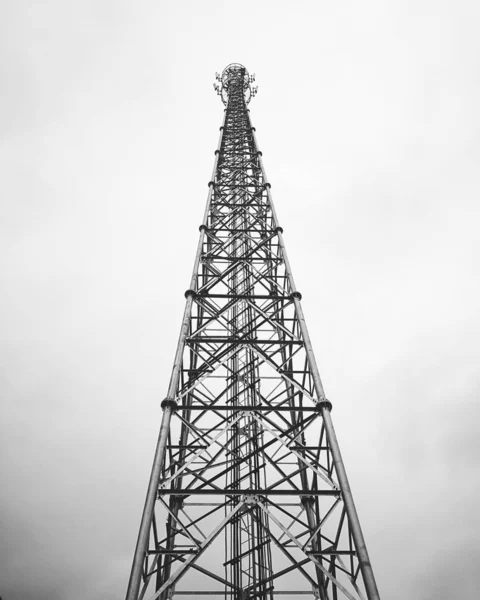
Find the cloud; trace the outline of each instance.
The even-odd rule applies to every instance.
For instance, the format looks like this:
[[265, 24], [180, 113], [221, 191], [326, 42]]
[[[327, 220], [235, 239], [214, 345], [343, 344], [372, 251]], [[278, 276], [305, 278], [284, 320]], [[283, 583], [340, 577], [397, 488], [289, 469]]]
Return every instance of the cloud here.
[[477, 4], [419, 2], [394, 6], [379, 2], [332, 4], [305, 1], [300, 9], [287, 2], [244, 3], [242, 11], [220, 3], [85, 2], [80, 5], [18, 1], [5, 4], [2, 35], [3, 79], [0, 155], [2, 166], [0, 260], [2, 276], [0, 361], [2, 396], [2, 537], [0, 591], [5, 600], [119, 598], [126, 585], [164, 397], [174, 353], [223, 109], [212, 90], [213, 72], [238, 59], [257, 75], [259, 91], [251, 110], [317, 356], [380, 588], [386, 598], [419, 600], [450, 595], [473, 600], [477, 591], [478, 523], [474, 518], [478, 473], [478, 307], [480, 300], [478, 219], [479, 106]]

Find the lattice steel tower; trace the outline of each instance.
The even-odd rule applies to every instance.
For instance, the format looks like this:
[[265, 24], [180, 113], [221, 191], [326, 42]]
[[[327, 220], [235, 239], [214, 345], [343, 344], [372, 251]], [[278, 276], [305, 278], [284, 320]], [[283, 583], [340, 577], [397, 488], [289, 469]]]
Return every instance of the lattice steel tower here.
[[253, 79], [242, 65], [232, 63], [223, 72], [214, 86], [226, 106], [195, 261], [167, 396], [162, 403], [163, 416], [127, 593], [127, 600], [218, 596], [225, 599], [293, 600], [302, 595], [323, 600], [340, 598], [377, 600], [379, 595], [331, 418], [331, 406], [324, 393], [301, 306], [301, 296], [295, 286], [282, 235], [247, 105], [257, 90], [251, 86]]

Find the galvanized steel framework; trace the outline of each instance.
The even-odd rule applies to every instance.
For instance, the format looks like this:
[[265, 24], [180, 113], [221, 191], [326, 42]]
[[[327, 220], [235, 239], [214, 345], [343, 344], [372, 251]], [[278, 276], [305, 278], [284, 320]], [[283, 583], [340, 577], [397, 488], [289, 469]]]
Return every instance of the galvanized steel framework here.
[[251, 84], [253, 80], [242, 65], [232, 64], [226, 68], [214, 86], [226, 105], [191, 282], [186, 294], [186, 305], [167, 398], [162, 402], [163, 416], [127, 593], [127, 600], [216, 595], [231, 600], [294, 598], [301, 594], [320, 599], [380, 599], [332, 422], [330, 401], [326, 400], [285, 247], [247, 105], [256, 90]]

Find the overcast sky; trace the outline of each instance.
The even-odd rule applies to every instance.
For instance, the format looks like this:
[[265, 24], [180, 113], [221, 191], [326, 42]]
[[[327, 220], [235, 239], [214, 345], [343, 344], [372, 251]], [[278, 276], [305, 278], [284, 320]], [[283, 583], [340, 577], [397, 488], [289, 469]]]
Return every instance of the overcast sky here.
[[1, 334], [0, 338], [1, 434], [0, 595], [6, 600], [117, 600], [124, 595], [171, 366], [213, 164], [223, 106], [213, 90], [214, 72], [239, 61], [256, 74], [259, 91], [250, 108], [311, 334], [381, 594], [391, 600], [475, 600], [480, 588], [479, 494], [480, 490], [479, 313], [480, 3], [472, 1], [285, 1], [7, 0], [1, 3], [0, 192]]

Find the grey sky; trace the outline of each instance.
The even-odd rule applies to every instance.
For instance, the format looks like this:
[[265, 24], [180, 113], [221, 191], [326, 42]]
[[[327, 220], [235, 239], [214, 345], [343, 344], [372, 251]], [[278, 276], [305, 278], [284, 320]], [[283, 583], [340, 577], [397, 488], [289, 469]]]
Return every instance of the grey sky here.
[[0, 258], [2, 274], [0, 361], [1, 408], [0, 593], [6, 600], [114, 600], [124, 595], [164, 397], [176, 344], [223, 108], [213, 91], [214, 72], [239, 61], [256, 74], [260, 91], [250, 107], [308, 322], [382, 596], [394, 600], [474, 600], [480, 587], [479, 496], [479, 284], [480, 12], [479, 2], [346, 2], [302, 1], [212, 2], [11, 0], [0, 8], [2, 87], [0, 102], [1, 219]]

